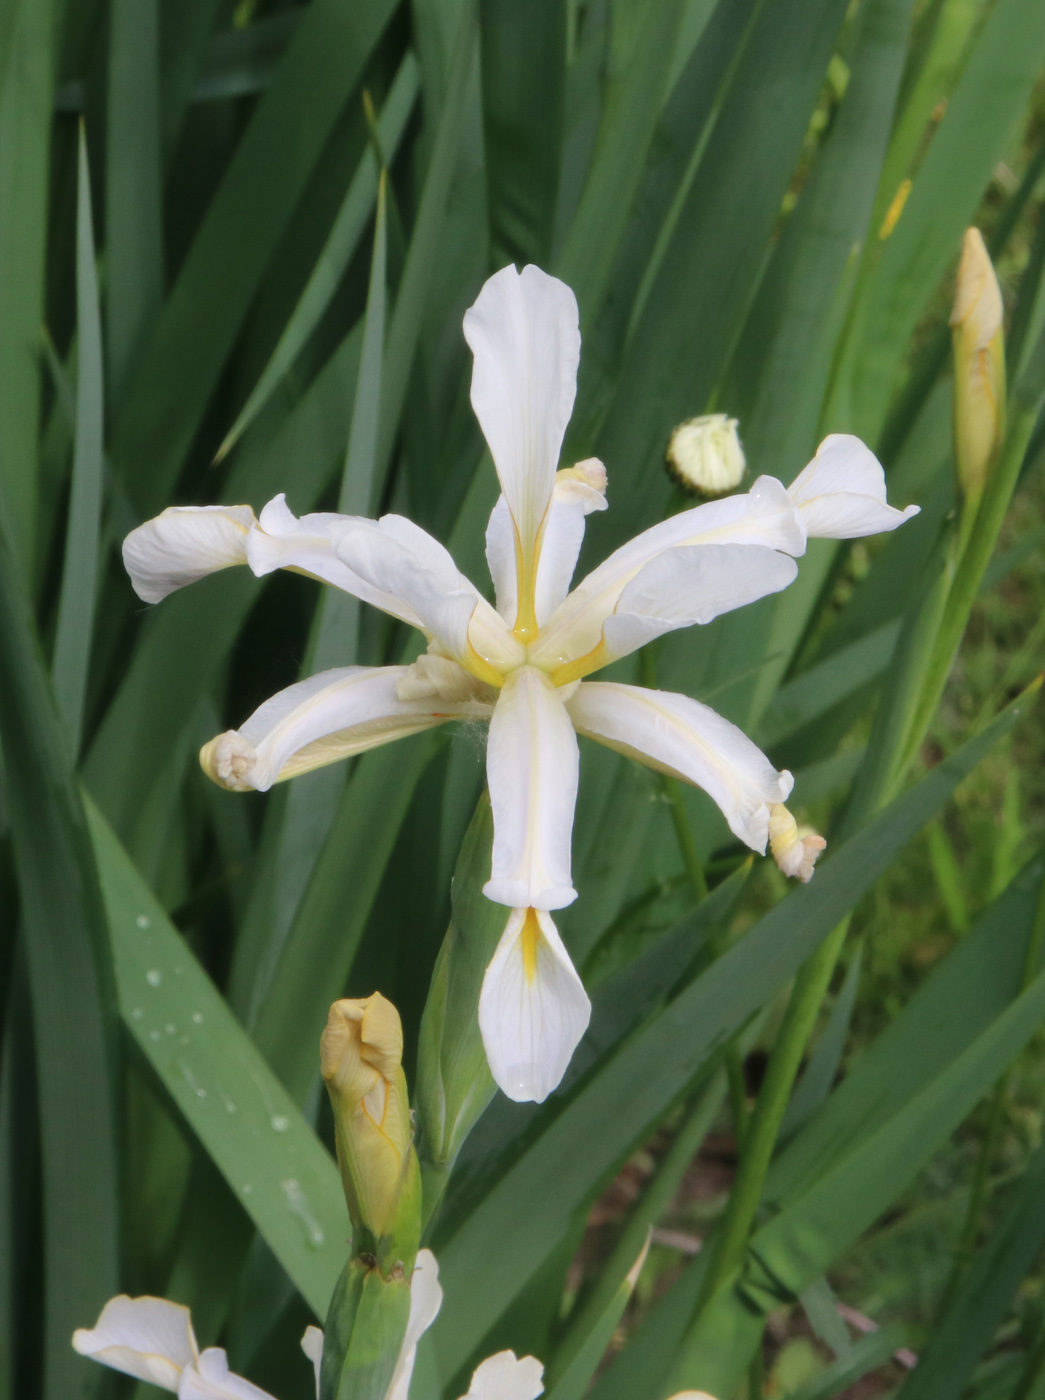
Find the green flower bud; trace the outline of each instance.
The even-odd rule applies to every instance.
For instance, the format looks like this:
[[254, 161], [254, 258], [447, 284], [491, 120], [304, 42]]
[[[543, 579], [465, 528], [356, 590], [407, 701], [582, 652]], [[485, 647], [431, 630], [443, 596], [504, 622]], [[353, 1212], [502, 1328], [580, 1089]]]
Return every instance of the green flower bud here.
[[411, 1269], [416, 1254], [420, 1229], [420, 1185], [405, 1077], [402, 1068], [402, 1028], [397, 1010], [377, 992], [366, 999], [346, 999], [333, 1003], [321, 1041], [321, 1069], [334, 1111], [337, 1158], [349, 1212], [356, 1235], [356, 1253], [374, 1253], [385, 1275], [396, 1263]]
[[967, 530], [966, 517], [971, 521], [1005, 430], [1006, 373], [1002, 325], [1003, 305], [996, 275], [978, 228], [966, 230], [951, 317], [954, 357], [954, 426], [955, 460], [959, 486], [964, 502], [963, 525]]

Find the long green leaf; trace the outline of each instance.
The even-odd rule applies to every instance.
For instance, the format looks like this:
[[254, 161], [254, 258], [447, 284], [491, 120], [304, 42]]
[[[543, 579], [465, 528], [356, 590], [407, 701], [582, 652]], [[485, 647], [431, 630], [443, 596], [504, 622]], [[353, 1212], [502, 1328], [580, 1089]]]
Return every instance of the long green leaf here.
[[547, 264], [550, 256], [563, 131], [567, 14], [566, 0], [480, 0], [481, 59], [487, 193], [492, 265], [497, 268], [507, 262]]
[[417, 782], [432, 753], [432, 735], [417, 736], [363, 756], [343, 794], [255, 1023], [255, 1041], [295, 1100], [303, 1104], [317, 1076], [317, 1062], [312, 1048], [323, 1028], [329, 1004], [342, 993], [384, 870]]
[[40, 405], [40, 384], [36, 350], [44, 309], [44, 262], [46, 239], [54, 33], [54, 15], [51, 0], [16, 0], [9, 30], [7, 63], [0, 75], [0, 275], [0, 518], [23, 569], [27, 572], [35, 552], [37, 434]]
[[[274, 810], [281, 825], [271, 871], [263, 899], [252, 901], [251, 912], [254, 920], [264, 919], [268, 930], [263, 949], [259, 950], [260, 932], [251, 927], [250, 936], [237, 951], [237, 972], [249, 962], [250, 992], [238, 991], [251, 1026], [269, 989], [278, 960], [345, 787], [345, 765], [333, 765], [291, 785], [284, 803]], [[349, 515], [373, 514], [378, 422], [380, 413], [386, 306], [387, 247], [385, 186], [386, 172], [380, 178], [366, 316], [345, 464], [338, 499], [338, 512]], [[311, 673], [358, 662], [360, 600], [334, 589], [323, 590], [315, 613], [305, 671]]]
[[162, 168], [159, 99], [159, 0], [112, 0], [109, 22], [109, 49], [105, 211], [106, 253], [106, 331], [109, 407], [114, 410], [120, 405], [129, 376], [158, 314], [163, 297]]
[[[84, 770], [91, 793], [123, 839], [129, 839], [158, 767], [190, 723], [197, 703], [204, 697], [261, 587], [244, 569], [219, 575], [166, 600], [148, 619], [133, 659], [88, 753]], [[251, 500], [257, 506], [290, 484], [292, 507], [302, 512], [312, 507], [341, 456], [348, 431], [350, 397], [358, 366], [360, 334], [350, 334], [283, 425], [257, 452], [249, 453], [247, 444], [228, 485], [231, 501]], [[287, 483], [288, 464], [294, 465], [293, 483]]]
[[614, 508], [588, 528], [593, 547], [615, 544], [661, 512], [670, 490], [661, 465], [667, 439], [676, 422], [704, 410], [735, 343], [740, 318], [758, 284], [783, 194], [787, 187], [845, 8], [839, 0], [812, 0], [798, 9], [779, 0], [766, 0], [759, 9], [699, 167], [675, 220], [673, 233], [641, 311], [620, 376], [628, 392], [617, 395], [597, 445], [606, 461], [630, 463], [627, 481], [614, 485]]
[[162, 505], [178, 473], [255, 290], [345, 100], [355, 86], [395, 6], [392, 0], [378, 0], [361, 7], [346, 0], [318, 0], [309, 6], [272, 85], [257, 110], [199, 230], [153, 333], [130, 381], [111, 447], [115, 469], [122, 475], [138, 508], [146, 515]]
[[[88, 815], [111, 932], [121, 1013], [125, 1023], [170, 1096], [316, 1315], [323, 1318], [335, 1280], [346, 1259], [347, 1214], [335, 1165], [173, 926], [102, 816], [92, 804]], [[318, 1065], [318, 1037], [310, 1047]]]
[[939, 1322], [914, 1371], [899, 1392], [904, 1400], [943, 1400], [961, 1394], [977, 1361], [988, 1347], [1019, 1286], [1045, 1242], [1045, 1147], [1039, 1147], [1029, 1162], [998, 1225], [984, 1245], [957, 1297]]
[[1021, 711], [1018, 701], [984, 732], [939, 766], [838, 851], [810, 884], [794, 892], [593, 1075], [584, 1090], [473, 1211], [440, 1252], [447, 1299], [434, 1332], [446, 1373], [454, 1373], [554, 1246], [581, 1205], [668, 1108], [717, 1049], [784, 984], [993, 745], [1010, 729]]
[[[256, 418], [322, 318], [357, 247], [378, 191], [378, 169], [373, 149], [367, 148], [353, 177], [327, 239], [303, 292], [260, 378], [221, 445], [217, 460], [224, 457]], [[389, 162], [394, 158], [418, 94], [419, 81], [416, 61], [408, 51], [401, 64], [376, 126], [384, 156]], [[369, 501], [362, 511], [368, 513]]]
[[[557, 260], [557, 274], [571, 286], [577, 296], [583, 325], [590, 323], [601, 304], [615, 254], [642, 172], [659, 115], [685, 4], [680, 0], [657, 0], [646, 6], [635, 47], [606, 93], [593, 160], [580, 201]], [[713, 7], [712, 0], [697, 8], [705, 20]]]
[[881, 257], [870, 275], [859, 316], [853, 322], [860, 339], [854, 342], [843, 373], [844, 391], [851, 395], [850, 426], [873, 444], [878, 435], [901, 357], [924, 307], [957, 250], [961, 232], [970, 223], [996, 163], [1019, 122], [1045, 55], [1045, 12], [1036, 0], [998, 0], [989, 14], [894, 230], [881, 246]]
[[105, 1300], [117, 1291], [119, 1230], [117, 1138], [114, 1089], [116, 1026], [105, 917], [78, 790], [73, 783], [67, 743], [57, 715], [15, 557], [0, 530], [0, 726], [21, 910], [21, 929], [32, 1003], [43, 1159], [42, 1170], [45, 1243], [45, 1400], [93, 1395], [100, 1379], [77, 1359], [68, 1342], [74, 1327], [92, 1324]]
[[103, 431], [104, 397], [102, 347], [88, 161], [85, 136], [81, 126], [79, 152], [77, 239], [77, 301], [78, 355], [75, 446], [61, 590], [52, 671], [55, 697], [73, 756], [79, 754], [90, 649], [98, 588], [98, 564], [104, 473]]

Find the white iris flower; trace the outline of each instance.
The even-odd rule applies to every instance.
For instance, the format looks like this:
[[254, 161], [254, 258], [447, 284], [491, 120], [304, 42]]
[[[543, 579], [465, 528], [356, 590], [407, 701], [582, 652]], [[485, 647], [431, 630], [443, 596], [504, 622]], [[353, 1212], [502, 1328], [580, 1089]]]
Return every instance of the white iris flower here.
[[[268, 1393], [230, 1370], [224, 1348], [199, 1349], [188, 1308], [164, 1299], [121, 1295], [107, 1302], [94, 1329], [76, 1329], [72, 1345], [81, 1354], [131, 1376], [176, 1393], [180, 1400], [274, 1400]], [[407, 1400], [418, 1342], [438, 1314], [443, 1297], [435, 1258], [429, 1250], [420, 1250], [411, 1280], [410, 1309], [407, 1330], [385, 1400]], [[466, 1400], [536, 1400], [543, 1392], [543, 1365], [533, 1357], [517, 1358], [512, 1351], [503, 1351], [484, 1360], [474, 1372]], [[324, 1333], [310, 1325], [300, 1345], [314, 1368], [318, 1400]]]
[[542, 1100], [556, 1087], [589, 1020], [589, 1000], [549, 915], [576, 899], [571, 877], [571, 839], [578, 774], [578, 733], [706, 790], [740, 841], [764, 854], [772, 808], [786, 799], [792, 784], [738, 728], [690, 697], [584, 678], [667, 632], [700, 623], [784, 588], [793, 580], [809, 537], [851, 538], [893, 529], [914, 513], [887, 505], [883, 468], [855, 436], [831, 435], [789, 489], [765, 475], [749, 491], [700, 505], [653, 526], [622, 546], [570, 591], [588, 512], [605, 508], [606, 471], [594, 458], [558, 472], [559, 453], [575, 396], [580, 339], [576, 301], [569, 287], [532, 266], [491, 276], [463, 320], [474, 361], [470, 398], [491, 452], [503, 492], [491, 515], [485, 539], [496, 608], [460, 573], [445, 547], [409, 520], [392, 514], [376, 520], [319, 513], [296, 518], [279, 495], [256, 517], [248, 506], [169, 509], [127, 536], [123, 556], [137, 593], [148, 603], [229, 564], [247, 564], [259, 577], [281, 567], [314, 576], [376, 606], [425, 633], [429, 648], [412, 666], [334, 668], [288, 688], [263, 704], [242, 726], [211, 741], [200, 757], [209, 776], [230, 789], [266, 791], [274, 782], [452, 719], [488, 719], [487, 777], [496, 828], [486, 895], [512, 909], [481, 993], [480, 1022], [491, 1071], [503, 1091], [515, 1100]]

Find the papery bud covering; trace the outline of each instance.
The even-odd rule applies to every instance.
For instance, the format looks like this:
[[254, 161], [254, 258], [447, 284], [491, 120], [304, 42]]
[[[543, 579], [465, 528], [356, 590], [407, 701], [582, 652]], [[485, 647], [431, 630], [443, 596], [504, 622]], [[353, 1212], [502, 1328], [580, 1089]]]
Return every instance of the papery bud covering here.
[[687, 420], [675, 428], [668, 445], [666, 458], [670, 473], [686, 489], [705, 496], [717, 496], [733, 490], [743, 478], [746, 462], [737, 431], [737, 420], [719, 412]]

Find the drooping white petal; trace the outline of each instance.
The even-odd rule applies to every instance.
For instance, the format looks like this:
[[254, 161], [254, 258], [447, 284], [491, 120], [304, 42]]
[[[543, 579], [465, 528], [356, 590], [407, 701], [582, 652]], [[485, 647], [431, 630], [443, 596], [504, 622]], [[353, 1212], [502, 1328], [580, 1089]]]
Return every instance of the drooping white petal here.
[[668, 631], [712, 621], [715, 617], [787, 587], [797, 575], [797, 565], [791, 557], [760, 545], [699, 545], [673, 549], [656, 556], [623, 590], [615, 612], [605, 622], [603, 632], [609, 659], [621, 657]]
[[586, 655], [600, 643], [604, 621], [614, 612], [625, 588], [644, 568], [665, 551], [701, 545], [755, 545], [797, 556], [804, 552], [807, 537], [786, 489], [775, 478], [759, 477], [749, 492], [702, 504], [651, 527], [621, 547], [581, 581], [550, 618], [530, 656], [536, 664], [549, 666]]
[[456, 718], [485, 718], [490, 708], [479, 699], [448, 700], [431, 689], [418, 697], [401, 699], [398, 687], [410, 677], [413, 667], [398, 666], [377, 668], [353, 667], [330, 669], [291, 686], [265, 701], [237, 731], [227, 731], [206, 745], [200, 756], [206, 773], [223, 786], [242, 791], [266, 791], [275, 783]]
[[590, 1020], [590, 1003], [551, 917], [541, 910], [513, 908], [501, 939], [485, 975], [479, 1003], [479, 1022], [491, 1074], [504, 1093], [512, 1100], [541, 1102], [557, 1087]]
[[313, 1325], [308, 1325], [305, 1330], [300, 1343], [302, 1350], [307, 1358], [313, 1364], [317, 1400], [319, 1400], [321, 1384], [321, 1372], [324, 1337], [322, 1329]]
[[549, 910], [564, 907], [577, 897], [571, 882], [571, 837], [577, 789], [579, 756], [573, 727], [563, 705], [563, 697], [544, 673], [526, 665], [509, 674], [499, 695], [491, 717], [487, 756], [487, 777], [494, 820], [494, 834], [491, 877], [483, 889], [488, 898], [511, 907]]
[[[566, 597], [583, 541], [586, 516], [593, 511], [606, 509], [606, 472], [602, 463], [592, 457], [558, 473], [542, 536], [535, 588], [535, 615], [538, 625], [543, 625]], [[506, 499], [502, 493], [491, 513], [486, 534], [486, 556], [494, 584], [498, 613], [509, 626], [513, 625], [518, 605], [514, 530]]]
[[415, 1361], [418, 1342], [425, 1331], [432, 1325], [441, 1307], [443, 1293], [438, 1277], [438, 1264], [431, 1250], [422, 1249], [418, 1253], [410, 1284], [410, 1306], [407, 1327], [396, 1366], [385, 1400], [408, 1400], [409, 1388]]
[[178, 1386], [178, 1400], [273, 1400], [269, 1393], [237, 1374], [229, 1370], [227, 1356], [223, 1348], [213, 1347], [203, 1351], [194, 1365], [188, 1366], [182, 1371]]
[[644, 763], [702, 788], [718, 804], [732, 832], [754, 850], [764, 854], [768, 837], [771, 806], [785, 800], [794, 782], [790, 773], [777, 770], [742, 731], [707, 706], [684, 695], [609, 682], [581, 683], [566, 706], [578, 731]]
[[543, 1364], [532, 1356], [517, 1358], [514, 1351], [508, 1350], [493, 1355], [482, 1362], [473, 1373], [468, 1392], [461, 1400], [536, 1400], [543, 1392]]
[[489, 278], [464, 319], [464, 335], [474, 355], [470, 400], [486, 439], [518, 534], [524, 559], [531, 560], [552, 493], [559, 452], [573, 406], [580, 349], [577, 301], [568, 286], [531, 265], [519, 273], [510, 265]]
[[336, 532], [335, 549], [338, 558], [377, 592], [398, 599], [417, 619], [416, 624], [449, 655], [468, 665], [473, 647], [496, 668], [520, 663], [524, 652], [498, 614], [458, 570], [447, 550], [426, 532], [403, 517], [388, 515], [378, 521], [348, 520]]
[[250, 506], [207, 506], [203, 507], [171, 507], [129, 533], [123, 543], [122, 552], [124, 564], [136, 593], [145, 602], [156, 603], [175, 591], [219, 570], [247, 562], [247, 538], [256, 520]]
[[831, 434], [821, 443], [814, 458], [792, 483], [788, 493], [795, 505], [809, 536], [841, 539], [854, 538], [892, 530], [920, 511], [916, 504], [900, 510], [887, 505], [884, 470], [876, 457], [858, 437], [846, 434]]
[[380, 588], [354, 571], [335, 551], [335, 542], [347, 525], [373, 526], [375, 521], [332, 513], [313, 513], [295, 518], [281, 493], [265, 506], [247, 541], [247, 562], [259, 578], [279, 569], [287, 569], [306, 574], [332, 585], [418, 628], [423, 626], [419, 616], [409, 603], [394, 591]]
[[122, 1294], [107, 1302], [93, 1329], [76, 1329], [71, 1343], [76, 1351], [112, 1368], [171, 1391], [176, 1391], [182, 1370], [196, 1361], [198, 1349], [188, 1308], [163, 1299], [147, 1296], [134, 1298]]

